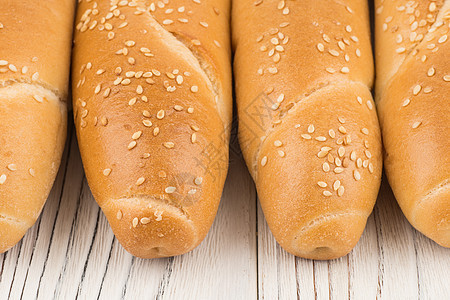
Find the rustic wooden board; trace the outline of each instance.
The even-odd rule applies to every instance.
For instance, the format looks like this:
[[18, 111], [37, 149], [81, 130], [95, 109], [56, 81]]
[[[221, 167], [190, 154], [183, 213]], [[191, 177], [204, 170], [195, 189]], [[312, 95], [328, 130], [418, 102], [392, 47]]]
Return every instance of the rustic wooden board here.
[[123, 249], [114, 237], [105, 218], [92, 197], [84, 175], [75, 137], [71, 128], [60, 171], [50, 196], [39, 220], [19, 244], [5, 254], [0, 255], [0, 299], [226, 299], [444, 299], [450, 299], [450, 250], [442, 248], [413, 229], [403, 216], [386, 181], [383, 182], [378, 201], [363, 236], [357, 246], [348, 256], [332, 261], [314, 261], [297, 258], [283, 251], [276, 243], [265, 221], [259, 206], [254, 185], [239, 154], [232, 152], [229, 173], [217, 218], [205, 241], [195, 250], [183, 256], [165, 259], [145, 260], [134, 258]]

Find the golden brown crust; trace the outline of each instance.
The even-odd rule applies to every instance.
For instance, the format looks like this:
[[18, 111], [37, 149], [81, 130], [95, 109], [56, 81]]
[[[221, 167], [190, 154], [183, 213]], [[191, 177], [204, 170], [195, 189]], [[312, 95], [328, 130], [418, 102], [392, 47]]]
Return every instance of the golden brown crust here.
[[241, 146], [248, 165], [255, 180], [264, 213], [274, 236], [284, 249], [298, 256], [319, 259], [330, 259], [344, 255], [350, 251], [359, 239], [376, 198], [381, 178], [381, 142], [376, 112], [369, 89], [373, 79], [373, 66], [370, 42], [368, 7], [365, 1], [329, 1], [321, 3], [313, 1], [233, 1], [233, 45], [235, 49], [235, 67], [237, 102], [239, 113]]
[[58, 170], [66, 136], [67, 111], [65, 102], [67, 94], [73, 14], [75, 2], [71, 1], [46, 1], [37, 5], [28, 1], [21, 0], [4, 2], [0, 14], [0, 194], [0, 253], [12, 247], [22, 238], [28, 228], [34, 224], [47, 198]]
[[[450, 62], [447, 57], [450, 52], [450, 45], [448, 41], [450, 14], [450, 1], [423, 1], [417, 2], [405, 1], [385, 1], [377, 1], [378, 12], [377, 17], [377, 55], [386, 57], [378, 67], [379, 79], [377, 93], [380, 121], [383, 132], [386, 172], [396, 198], [405, 215], [414, 227], [444, 247], [450, 247], [450, 159], [447, 152], [450, 147], [450, 108], [448, 104], [448, 94], [450, 90]], [[399, 53], [397, 44], [384, 44], [392, 35], [391, 26], [395, 26], [398, 34], [404, 37], [417, 37], [414, 43], [408, 42], [407, 51]], [[393, 21], [384, 31], [386, 19]], [[403, 6], [406, 11], [399, 12], [397, 8]], [[417, 27], [414, 23], [427, 25]]]
[[106, 215], [119, 241], [131, 253], [139, 257], [148, 258], [182, 254], [192, 249], [202, 241], [213, 221], [219, 202], [227, 170], [229, 124], [231, 117], [231, 101], [228, 29], [229, 1], [173, 1], [155, 6], [144, 1], [116, 1], [117, 7], [109, 1], [89, 2], [83, 1], [79, 5], [75, 41], [73, 79], [74, 87], [74, 113], [80, 149], [87, 177], [94, 196]]

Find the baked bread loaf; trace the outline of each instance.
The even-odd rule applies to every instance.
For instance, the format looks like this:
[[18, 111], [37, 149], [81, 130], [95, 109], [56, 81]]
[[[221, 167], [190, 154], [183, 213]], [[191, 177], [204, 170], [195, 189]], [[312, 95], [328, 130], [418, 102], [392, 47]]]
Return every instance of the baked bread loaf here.
[[449, 29], [450, 23], [450, 1], [438, 0], [434, 1], [408, 1], [376, 0], [375, 5], [376, 27], [376, 51], [377, 71], [376, 96], [385, 150], [385, 164], [387, 176], [396, 198], [402, 210], [409, 221], [415, 228], [444, 247], [450, 247], [450, 104], [449, 100], [450, 88], [450, 37]]
[[106, 216], [117, 238], [127, 251], [138, 257], [149, 258], [179, 255], [191, 250], [203, 240], [215, 217], [227, 171], [229, 130], [232, 110], [229, 29], [230, 2], [225, 0], [202, 1], [152, 1], [103, 0], [79, 2], [76, 24], [73, 66], [74, 115], [80, 149], [87, 178], [93, 194]]
[[373, 81], [373, 63], [370, 40], [368, 6], [367, 1], [318, 1], [314, 0], [292, 1], [246, 1], [234, 0], [232, 13], [233, 45], [235, 52], [234, 68], [239, 118], [240, 143], [249, 169], [256, 183], [260, 202], [269, 226], [279, 244], [287, 251], [297, 256], [316, 259], [331, 259], [345, 255], [354, 247], [363, 231], [376, 199], [381, 179], [382, 165], [380, 132], [375, 108], [370, 91]]
[[53, 0], [43, 1], [18, 0], [14, 1], [2, 1], [0, 13], [0, 253], [4, 252], [16, 244], [36, 221], [48, 196], [58, 170], [66, 136], [67, 112], [66, 104], [69, 78], [71, 41], [73, 26], [73, 17], [75, 2], [71, 0]]

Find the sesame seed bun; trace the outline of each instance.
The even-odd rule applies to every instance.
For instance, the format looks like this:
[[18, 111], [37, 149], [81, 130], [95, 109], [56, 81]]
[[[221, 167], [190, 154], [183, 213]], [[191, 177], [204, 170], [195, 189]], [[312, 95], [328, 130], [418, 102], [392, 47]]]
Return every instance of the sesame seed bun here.
[[159, 2], [146, 4], [142, 1], [106, 1], [88, 2], [84, 1], [79, 4], [76, 22], [75, 44], [73, 62], [73, 106], [79, 145], [87, 178], [93, 194], [106, 216], [117, 238], [127, 251], [138, 257], [149, 258], [179, 255], [191, 250], [203, 240], [212, 224], [219, 204], [228, 166], [228, 144], [232, 105], [229, 34], [229, 1], [185, 1], [181, 4]]
[[450, 17], [450, 1], [420, 1], [399, 3], [376, 1], [376, 38], [377, 72], [377, 100], [385, 150], [385, 159], [386, 173], [397, 200], [406, 217], [415, 228], [444, 247], [450, 247], [450, 159], [449, 155], [450, 143], [450, 108], [448, 95], [450, 91], [450, 61], [447, 56], [450, 52], [449, 31]]
[[237, 1], [233, 1], [233, 45], [235, 49], [234, 69], [239, 117], [239, 130], [241, 146], [249, 169], [256, 183], [260, 202], [269, 226], [279, 244], [290, 253], [302, 257], [316, 259], [331, 259], [345, 255], [353, 248], [359, 239], [374, 205], [380, 184], [382, 168], [381, 139], [375, 107], [370, 91], [373, 80], [373, 64], [370, 39], [368, 7], [366, 1]]
[[75, 1], [44, 1], [38, 5], [33, 1], [3, 1], [0, 13], [0, 163], [0, 254], [16, 244], [36, 221], [48, 196], [58, 170], [66, 136], [67, 118], [66, 101], [69, 77], [71, 41]]

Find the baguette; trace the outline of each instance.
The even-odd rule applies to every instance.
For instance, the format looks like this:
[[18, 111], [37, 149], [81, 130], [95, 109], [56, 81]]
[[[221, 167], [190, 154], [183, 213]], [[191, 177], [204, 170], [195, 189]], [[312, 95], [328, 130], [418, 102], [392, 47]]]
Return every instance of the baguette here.
[[232, 109], [229, 28], [230, 1], [116, 1], [103, 0], [99, 1], [80, 1], [76, 23], [73, 69], [73, 100], [75, 122], [81, 154], [87, 178], [93, 194], [122, 246], [133, 255], [143, 258], [152, 258], [179, 255], [190, 251], [202, 241], [211, 226], [218, 207], [227, 171], [229, 130]]
[[48, 196], [58, 170], [66, 136], [67, 110], [66, 105], [69, 78], [71, 42], [75, 2], [69, 0], [34, 1], [21, 0], [19, 1], [3, 1], [0, 13], [0, 253], [5, 252], [17, 243], [37, 219]]
[[234, 68], [239, 119], [239, 131], [241, 147], [249, 169], [255, 181], [261, 205], [268, 224], [278, 243], [287, 251], [297, 256], [315, 259], [331, 259], [345, 255], [354, 247], [362, 233], [375, 203], [380, 184], [382, 167], [381, 140], [376, 112], [370, 91], [373, 81], [373, 63], [370, 40], [368, 6], [366, 1], [318, 1], [314, 0], [294, 1], [246, 1], [234, 0], [233, 5], [233, 45], [235, 52]]
[[376, 97], [384, 143], [386, 174], [398, 202], [407, 219], [418, 230], [444, 247], [450, 247], [450, 107], [449, 103], [450, 81], [450, 44], [448, 40], [450, 19], [450, 1], [406, 1], [376, 0], [375, 5], [376, 27], [376, 48], [377, 70]]

